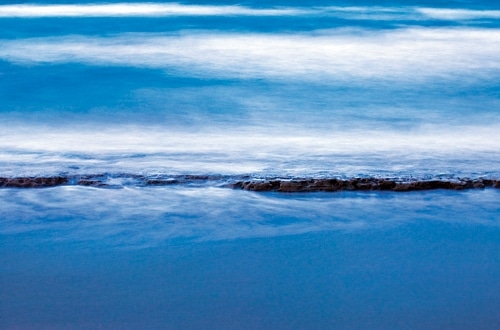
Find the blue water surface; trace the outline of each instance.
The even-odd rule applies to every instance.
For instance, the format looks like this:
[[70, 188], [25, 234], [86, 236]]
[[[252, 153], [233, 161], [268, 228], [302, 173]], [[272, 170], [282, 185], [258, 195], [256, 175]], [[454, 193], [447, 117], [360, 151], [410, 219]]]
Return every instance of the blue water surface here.
[[[339, 177], [442, 178], [500, 178], [500, 39], [500, 6], [494, 1], [228, 1], [167, 3], [162, 1], [79, 2], [58, 0], [50, 1], [4, 1], [0, 6], [0, 177], [101, 175], [111, 183], [110, 189], [69, 185], [40, 189], [0, 188], [0, 329], [494, 329], [500, 327], [500, 214], [498, 189], [399, 193], [389, 192], [349, 192], [302, 194], [258, 193], [223, 188], [220, 183], [147, 187], [133, 183], [134, 176], [159, 177], [191, 174], [255, 178]], [[117, 3], [124, 8], [154, 8], [157, 14], [120, 14]], [[96, 16], [92, 8], [105, 11]], [[54, 4], [75, 5], [60, 8]]]
[[4, 328], [40, 329], [69, 328], [199, 328], [362, 329], [425, 328], [490, 329], [498, 326], [500, 259], [498, 190], [464, 192], [380, 193], [259, 194], [216, 188], [144, 188], [145, 191], [62, 187], [43, 190], [2, 190], [2, 210], [1, 270], [1, 323]]

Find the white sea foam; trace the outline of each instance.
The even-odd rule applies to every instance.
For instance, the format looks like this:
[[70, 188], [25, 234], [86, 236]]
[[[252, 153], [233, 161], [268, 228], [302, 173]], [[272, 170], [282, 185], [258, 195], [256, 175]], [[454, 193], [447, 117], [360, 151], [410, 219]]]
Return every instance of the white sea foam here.
[[20, 4], [0, 5], [0, 18], [16, 17], [21, 18], [62, 17], [161, 17], [184, 16], [317, 16], [326, 16], [357, 20], [421, 20], [430, 19], [458, 21], [476, 19], [500, 19], [500, 11], [494, 10], [451, 9], [439, 8], [411, 7], [354, 6], [321, 6], [299, 7], [277, 7], [259, 8], [237, 5], [189, 5], [177, 3], [137, 3], [53, 4], [40, 5], [34, 4]]
[[73, 36], [11, 40], [0, 40], [0, 59], [21, 64], [70, 63], [158, 68], [189, 76], [286, 79], [297, 77], [303, 80], [331, 80], [366, 79], [397, 80], [405, 82], [416, 82], [428, 79], [490, 79], [497, 76], [500, 69], [500, 33], [495, 29], [441, 28], [408, 28], [382, 32], [334, 30], [305, 33], [278, 34], [191, 32], [186, 32], [175, 35], [132, 34], [113, 37], [95, 37]]
[[331, 132], [270, 128], [215, 128], [194, 133], [156, 127], [144, 127], [122, 126], [116, 129], [101, 127], [72, 131], [61, 128], [26, 128], [25, 133], [18, 128], [3, 128], [0, 137], [0, 167], [4, 176], [33, 175], [48, 175], [62, 173], [134, 173], [141, 174], [162, 173], [173, 174], [177, 173], [285, 175], [300, 175], [337, 174], [350, 176], [359, 174], [376, 175], [392, 175], [461, 174], [474, 175], [491, 174], [498, 177], [500, 160], [500, 128], [496, 123], [488, 126], [460, 127], [432, 126], [409, 131], [358, 130]]
[[58, 5], [36, 5], [32, 4], [6, 5], [0, 6], [0, 17], [147, 17], [170, 16], [287, 16], [313, 13], [317, 11], [297, 8], [273, 8], [261, 9], [235, 5], [229, 6], [199, 5], [185, 5], [177, 3], [164, 3], [160, 4], [148, 3], [112, 3], [108, 4], [80, 4]]
[[456, 21], [463, 20], [486, 19], [500, 19], [500, 10], [480, 10], [462, 9], [440, 8], [416, 8], [416, 11], [420, 13], [429, 18], [441, 20], [449, 20]]
[[279, 7], [257, 8], [238, 5], [190, 5], [175, 3], [116, 3], [112, 4], [84, 4], [50, 5], [21, 4], [17, 5], [0, 5], [0, 17], [34, 18], [47, 17], [159, 17], [186, 16], [254, 16], [264, 17], [289, 16], [324, 16], [358, 20], [404, 20], [421, 19], [425, 17], [413, 8], [409, 7], [388, 7], [372, 6], [368, 7], [356, 6], [340, 7], [342, 6]]
[[[415, 150], [457, 150], [474, 149], [486, 151], [494, 151], [500, 147], [500, 125], [494, 124], [479, 126], [463, 126], [429, 125], [409, 131], [387, 130], [372, 130], [356, 129], [332, 132], [314, 131], [289, 127], [276, 131], [279, 127], [243, 127], [227, 128], [222, 131], [220, 127], [202, 128], [197, 133], [161, 127], [124, 125], [107, 128], [102, 125], [89, 124], [89, 127], [81, 127], [77, 130], [53, 127], [26, 127], [22, 129], [10, 127], [2, 127], [0, 146], [2, 150], [20, 149], [29, 152], [68, 152], [72, 151], [84, 153], [93, 151], [122, 153], [135, 152], [205, 152], [210, 153], [233, 152], [273, 153], [280, 148], [290, 154], [296, 154], [351, 151], [364, 152], [371, 150], [384, 151], [389, 150], [411, 148]], [[90, 126], [97, 127], [93, 130]]]

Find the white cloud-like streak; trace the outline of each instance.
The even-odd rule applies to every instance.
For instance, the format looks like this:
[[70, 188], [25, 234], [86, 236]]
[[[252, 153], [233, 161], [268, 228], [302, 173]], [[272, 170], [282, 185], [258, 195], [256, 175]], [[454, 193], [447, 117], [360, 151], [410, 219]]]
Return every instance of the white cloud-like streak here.
[[160, 4], [148, 3], [117, 3], [113, 4], [83, 4], [61, 5], [35, 5], [31, 4], [17, 5], [6, 5], [0, 6], [0, 17], [151, 17], [174, 16], [283, 16], [307, 14], [314, 13], [314, 10], [308, 10], [297, 8], [253, 8], [235, 5], [227, 6], [201, 5], [184, 5], [176, 3], [164, 3]]
[[45, 18], [50, 17], [54, 18], [71, 17], [169, 17], [190, 16], [194, 17], [207, 16], [223, 16], [227, 17], [236, 16], [276, 17], [280, 16], [285, 17], [308, 17], [332, 17], [355, 20], [408, 20], [423, 19], [422, 15], [410, 7], [402, 7], [398, 8], [373, 6], [367, 7], [356, 6], [342, 7], [338, 6], [308, 7], [282, 7], [254, 8], [246, 6], [236, 5], [217, 6], [213, 5], [187, 5], [176, 3], [115, 3], [113, 4], [82, 4], [60, 5], [36, 5], [32, 4], [12, 5], [0, 5], [0, 18]]
[[273, 123], [264, 127], [225, 126], [209, 127], [198, 126], [197, 132], [191, 132], [166, 126], [97, 124], [91, 123], [81, 126], [60, 127], [39, 125], [7, 125], [0, 122], [0, 176], [51, 175], [62, 172], [75, 173], [194, 173], [214, 173], [231, 174], [262, 173], [266, 175], [289, 175], [306, 176], [336, 172], [349, 176], [361, 173], [421, 174], [440, 173], [500, 173], [500, 125], [495, 121], [487, 125], [457, 126], [442, 124], [423, 127], [411, 131], [392, 129], [350, 129], [325, 132], [295, 128], [283, 128], [283, 123]]
[[416, 11], [431, 19], [444, 20], [459, 21], [464, 20], [487, 19], [500, 19], [500, 10], [481, 10], [459, 9], [432, 8], [431, 8], [417, 8]]
[[208, 5], [188, 5], [177, 3], [139, 3], [72, 4], [61, 5], [51, 4], [44, 5], [26, 4], [0, 5], [0, 18], [16, 17], [21, 18], [62, 17], [160, 17], [183, 16], [303, 16], [314, 15], [336, 17], [357, 20], [424, 20], [428, 19], [447, 20], [496, 19], [500, 19], [500, 10], [484, 10], [402, 7], [358, 6], [349, 6], [343, 7], [339, 6], [295, 7], [279, 7], [259, 8], [237, 5], [226, 5], [222, 6]]
[[299, 78], [309, 80], [332, 79], [336, 80], [359, 79], [375, 79], [416, 81], [431, 78], [442, 78], [447, 79], [466, 76], [484, 78], [497, 77], [500, 69], [500, 33], [495, 29], [435, 28], [422, 29], [404, 29], [381, 32], [334, 30], [304, 34], [280, 34], [189, 32], [172, 35], [130, 34], [111, 37], [95, 37], [73, 36], [0, 41], [0, 59], [20, 64], [84, 63], [91, 65], [107, 65], [158, 68], [186, 76], [204, 76], [230, 78], [258, 78], [281, 79]]

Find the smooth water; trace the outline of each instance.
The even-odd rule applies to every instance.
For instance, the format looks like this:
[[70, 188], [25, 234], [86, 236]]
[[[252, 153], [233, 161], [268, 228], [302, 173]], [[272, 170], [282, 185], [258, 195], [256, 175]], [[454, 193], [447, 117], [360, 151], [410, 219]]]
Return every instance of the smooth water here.
[[340, 177], [368, 176], [399, 178], [500, 178], [500, 6], [494, 1], [279, 1], [224, 1], [168, 3], [159, 1], [81, 2], [59, 1], [3, 2], [0, 6], [0, 177], [104, 175], [111, 184], [110, 189], [69, 185], [42, 189], [0, 189], [0, 327], [8, 329], [170, 328], [387, 329], [490, 329], [500, 327], [500, 227], [499, 190], [491, 188], [470, 191], [394, 192], [350, 192], [300, 194], [256, 193], [222, 188], [220, 182], [151, 187], [135, 184], [133, 176], [206, 175], [253, 178]]
[[347, 329], [422, 329], [492, 329], [499, 325], [500, 232], [498, 190], [457, 192], [371, 193], [329, 193], [299, 194], [257, 193], [217, 188], [146, 187], [142, 188], [104, 189], [71, 186], [34, 190], [1, 190], [2, 205], [1, 276], [1, 325], [6, 329], [122, 328], [189, 329], [210, 328]]

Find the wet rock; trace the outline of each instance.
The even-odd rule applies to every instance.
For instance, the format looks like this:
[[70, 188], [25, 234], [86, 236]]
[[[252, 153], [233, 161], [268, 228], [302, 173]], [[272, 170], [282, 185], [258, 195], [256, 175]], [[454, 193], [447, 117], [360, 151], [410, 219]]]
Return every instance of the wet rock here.
[[485, 186], [486, 187], [492, 187], [495, 180], [489, 179], [481, 179], [483, 183]]
[[247, 184], [246, 184], [244, 188], [245, 190], [258, 191], [271, 191], [272, 189], [273, 188], [271, 183], [269, 182], [251, 182]]
[[99, 180], [92, 180], [82, 179], [77, 182], [77, 185], [87, 186], [98, 187], [106, 187], [109, 185]]
[[[226, 187], [259, 192], [276, 191], [287, 193], [304, 192], [332, 192], [348, 190], [353, 191], [372, 191], [381, 190], [398, 192], [443, 189], [455, 190], [474, 189], [483, 189], [487, 187], [500, 188], [500, 181], [496, 179], [474, 178], [476, 179], [463, 178], [451, 180], [436, 179], [432, 180], [397, 179], [364, 177], [356, 177], [348, 179], [328, 178], [312, 179], [256, 179], [252, 181], [250, 177], [241, 176], [239, 181], [222, 185]], [[114, 188], [122, 186], [110, 184], [106, 174], [64, 177], [59, 176], [49, 177], [0, 177], [0, 188], [32, 188], [51, 187], [65, 184], [98, 187]], [[164, 176], [149, 178], [141, 176], [128, 175], [124, 178], [133, 178], [135, 183], [141, 185], [195, 184], [206, 181], [220, 181], [228, 177], [213, 175], [190, 175]]]
[[35, 188], [52, 187], [68, 183], [68, 179], [64, 177], [18, 177], [16, 178], [0, 178], [0, 186], [10, 188]]
[[158, 179], [147, 179], [149, 180], [145, 180], [145, 184], [148, 185], [168, 185], [175, 184], [179, 183], [179, 181], [175, 179], [166, 180]]
[[351, 179], [345, 182], [345, 189], [348, 190], [355, 190], [357, 185], [357, 180], [353, 179]]
[[472, 185], [473, 183], [473, 188], [477, 189], [481, 189], [485, 188], [485, 185], [482, 179], [477, 179], [479, 180], [473, 180]]
[[413, 190], [410, 188], [412, 188], [410, 183], [397, 183], [392, 190], [398, 192]]
[[467, 187], [466, 183], [461, 181], [459, 182], [450, 182], [449, 185], [449, 189], [460, 190], [466, 189]]
[[6, 187], [17, 188], [26, 188], [35, 187], [36, 183], [34, 182], [32, 178], [13, 178], [9, 180], [8, 180], [5, 185]]
[[353, 185], [355, 184], [356, 189], [359, 190], [363, 191], [370, 190], [381, 190], [380, 181], [376, 179], [366, 178], [358, 178], [355, 183], [353, 181]]
[[306, 181], [282, 181], [279, 187], [279, 191], [284, 192], [296, 192], [307, 191], [311, 189], [307, 189], [308, 187], [308, 182]]
[[310, 185], [309, 189], [316, 191], [327, 191], [331, 192], [340, 191], [345, 189], [345, 184], [342, 180], [334, 179], [317, 179], [319, 180], [314, 180], [314, 182]]
[[356, 190], [366, 191], [377, 190], [392, 190], [396, 187], [396, 183], [394, 180], [375, 178], [356, 178], [349, 181], [350, 185], [352, 186], [351, 189]]
[[431, 181], [426, 181], [418, 182], [414, 183], [418, 185], [419, 190], [423, 190], [440, 189], [450, 189], [450, 185], [451, 183], [447, 181], [433, 180], [429, 180]]
[[379, 189], [382, 190], [393, 190], [396, 186], [396, 182], [391, 180], [388, 180], [382, 179], [380, 180], [379, 181]]

